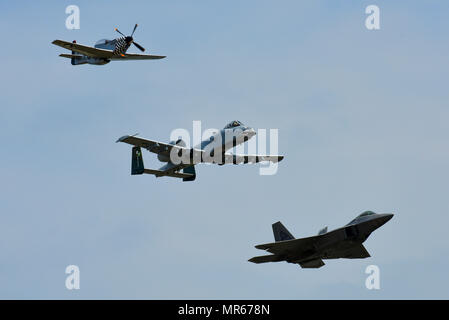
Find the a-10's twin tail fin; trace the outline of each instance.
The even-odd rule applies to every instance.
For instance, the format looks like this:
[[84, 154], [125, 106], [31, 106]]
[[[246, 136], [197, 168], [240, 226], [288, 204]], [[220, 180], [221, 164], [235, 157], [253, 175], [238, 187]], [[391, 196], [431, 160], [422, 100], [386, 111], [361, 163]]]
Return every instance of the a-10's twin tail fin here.
[[131, 171], [131, 175], [139, 175], [144, 173], [144, 164], [141, 149], [140, 147], [133, 147], [132, 150], [132, 160]]
[[167, 176], [172, 177], [181, 178], [185, 181], [194, 181], [196, 177], [196, 174], [194, 166], [185, 167], [182, 172], [170, 172], [145, 168], [141, 148], [139, 146], [132, 147], [131, 175], [151, 174], [157, 177]]

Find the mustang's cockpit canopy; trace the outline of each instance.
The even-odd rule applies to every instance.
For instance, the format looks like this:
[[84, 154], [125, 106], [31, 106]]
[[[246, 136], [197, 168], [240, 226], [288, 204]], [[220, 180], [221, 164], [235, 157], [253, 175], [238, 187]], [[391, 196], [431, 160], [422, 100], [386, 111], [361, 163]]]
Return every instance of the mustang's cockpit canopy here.
[[241, 126], [244, 124], [241, 122], [236, 120], [234, 121], [233, 121], [226, 125], [224, 128], [225, 129], [235, 128], [236, 127]]
[[111, 43], [111, 40], [105, 39], [100, 39], [102, 40], [98, 40], [95, 44], [95, 46], [100, 45], [105, 45], [109, 43], [110, 41]]

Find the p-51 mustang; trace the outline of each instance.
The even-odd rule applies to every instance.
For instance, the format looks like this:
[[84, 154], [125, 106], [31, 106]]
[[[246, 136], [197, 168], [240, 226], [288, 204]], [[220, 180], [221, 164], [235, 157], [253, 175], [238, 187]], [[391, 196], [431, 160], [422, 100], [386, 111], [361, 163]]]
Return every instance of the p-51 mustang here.
[[133, 35], [138, 25], [136, 24], [131, 35], [130, 36], [126, 36], [117, 29], [114, 29], [123, 36], [112, 40], [103, 39], [98, 41], [93, 47], [77, 44], [76, 41], [70, 42], [59, 40], [55, 40], [51, 43], [61, 47], [72, 51], [72, 54], [59, 54], [62, 57], [71, 59], [71, 64], [76, 65], [85, 64], [102, 65], [106, 64], [113, 60], [121, 61], [126, 60], [137, 60], [160, 59], [165, 58], [165, 56], [125, 53], [133, 43], [137, 48], [143, 52], [146, 50], [143, 47], [134, 41]]
[[[211, 163], [221, 165], [227, 164], [256, 163], [264, 161], [270, 161], [274, 163], [281, 161], [284, 157], [280, 155], [239, 155], [226, 153], [226, 151], [248, 140], [256, 135], [256, 131], [252, 128], [245, 126], [239, 121], [234, 121], [225, 126], [225, 128], [211, 136], [208, 140], [204, 140], [198, 145], [192, 148], [188, 148], [183, 140], [171, 141], [168, 144], [127, 135], [120, 138], [115, 142], [122, 142], [127, 143], [133, 146], [132, 151], [131, 175], [150, 174], [160, 177], [165, 176], [181, 178], [185, 181], [193, 181], [196, 177], [195, 165], [199, 163]], [[158, 170], [146, 169], [144, 166], [141, 148], [144, 148], [151, 152], [156, 153], [159, 161], [167, 163]]]
[[333, 259], [344, 258], [353, 259], [370, 257], [370, 255], [362, 243], [369, 237], [372, 232], [386, 223], [394, 216], [391, 213], [377, 214], [371, 211], [365, 211], [343, 227], [328, 232], [326, 227], [319, 231], [318, 235], [305, 238], [295, 239], [287, 229], [283, 226], [281, 222], [277, 222], [272, 225], [275, 241], [274, 243], [263, 244], [254, 246], [258, 249], [265, 250], [273, 254], [254, 257], [248, 260], [254, 263], [260, 263], [284, 261], [291, 263], [299, 264], [303, 268], [319, 268], [325, 265], [322, 259]]

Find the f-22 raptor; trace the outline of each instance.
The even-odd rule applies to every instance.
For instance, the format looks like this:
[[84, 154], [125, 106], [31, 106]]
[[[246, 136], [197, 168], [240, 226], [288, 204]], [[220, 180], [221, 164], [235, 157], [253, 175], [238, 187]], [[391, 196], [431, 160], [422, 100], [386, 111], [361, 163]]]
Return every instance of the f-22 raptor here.
[[326, 227], [319, 231], [318, 235], [299, 239], [295, 239], [287, 229], [283, 226], [281, 222], [277, 222], [272, 225], [274, 236], [276, 242], [272, 243], [257, 245], [255, 247], [272, 253], [272, 255], [257, 256], [249, 259], [250, 262], [259, 263], [285, 261], [289, 263], [299, 264], [303, 268], [319, 268], [325, 265], [322, 259], [333, 259], [344, 258], [353, 259], [370, 257], [370, 255], [362, 244], [369, 236], [372, 232], [386, 223], [394, 216], [391, 213], [377, 214], [371, 211], [365, 211], [345, 226], [328, 232]]

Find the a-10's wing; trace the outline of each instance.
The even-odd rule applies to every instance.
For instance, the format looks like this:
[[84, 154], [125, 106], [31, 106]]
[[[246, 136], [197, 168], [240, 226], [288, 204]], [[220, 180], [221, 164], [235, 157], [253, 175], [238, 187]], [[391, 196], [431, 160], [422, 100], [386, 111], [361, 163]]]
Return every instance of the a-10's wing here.
[[[172, 151], [179, 154], [187, 154], [191, 157], [194, 152], [199, 154], [202, 158], [201, 162], [205, 162], [216, 163], [214, 157], [207, 157], [203, 158], [204, 154], [203, 150], [187, 148], [177, 145], [164, 143], [152, 140], [145, 139], [134, 136], [127, 135], [118, 139], [116, 142], [121, 142], [147, 149], [148, 151], [170, 157]], [[284, 156], [272, 155], [242, 155], [224, 154], [224, 164], [229, 163], [239, 164], [242, 163], [256, 163], [264, 161], [278, 162], [282, 160]]]
[[224, 157], [225, 164], [238, 164], [257, 163], [265, 161], [269, 161], [274, 163], [279, 162], [283, 160], [284, 156], [280, 155], [247, 155], [229, 154], [225, 154]]
[[144, 148], [151, 152], [168, 156], [169, 156], [173, 148], [175, 152], [190, 152], [191, 149], [176, 145], [159, 142], [151, 140], [144, 139], [139, 137], [126, 135], [118, 139], [116, 142], [122, 142], [127, 143], [131, 145], [139, 147]]
[[138, 54], [128, 53], [123, 53], [125, 54], [117, 55], [111, 58], [111, 60], [115, 60], [119, 61], [124, 60], [147, 60], [162, 59], [166, 57], [167, 56], [151, 55]]
[[55, 40], [51, 43], [53, 44], [72, 51], [91, 57], [109, 59], [113, 57], [114, 55], [113, 51], [109, 50], [101, 49], [74, 43], [61, 40]]

